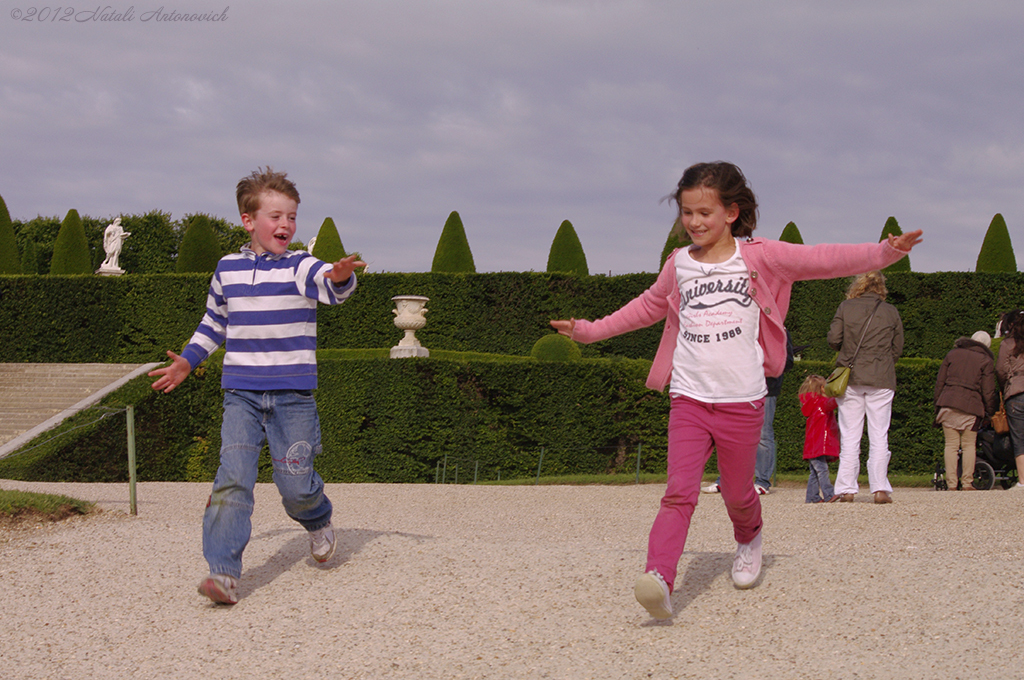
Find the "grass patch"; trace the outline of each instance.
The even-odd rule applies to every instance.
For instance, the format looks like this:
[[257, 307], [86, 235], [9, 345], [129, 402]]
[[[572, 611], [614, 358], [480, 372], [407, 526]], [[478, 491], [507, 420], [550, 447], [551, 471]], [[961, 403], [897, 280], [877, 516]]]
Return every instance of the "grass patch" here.
[[18, 523], [26, 520], [47, 521], [59, 521], [74, 515], [85, 515], [94, 511], [94, 504], [65, 496], [9, 490], [0, 490], [0, 519], [5, 523]]

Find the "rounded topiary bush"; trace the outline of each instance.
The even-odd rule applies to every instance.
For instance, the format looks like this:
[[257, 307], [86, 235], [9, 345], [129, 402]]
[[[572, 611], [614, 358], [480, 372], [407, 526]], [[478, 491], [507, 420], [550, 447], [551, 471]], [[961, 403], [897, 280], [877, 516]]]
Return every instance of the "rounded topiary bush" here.
[[533, 345], [530, 355], [532, 359], [538, 361], [561, 362], [574, 362], [581, 359], [581, 351], [574, 341], [562, 335], [556, 333], [543, 336]]

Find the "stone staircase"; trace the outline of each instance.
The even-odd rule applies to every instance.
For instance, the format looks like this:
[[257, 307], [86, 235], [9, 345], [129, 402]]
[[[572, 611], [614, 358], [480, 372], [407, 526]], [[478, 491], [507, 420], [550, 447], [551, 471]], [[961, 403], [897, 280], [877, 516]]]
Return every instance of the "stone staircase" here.
[[70, 415], [97, 402], [106, 394], [129, 380], [161, 364], [50, 364], [18, 363], [14, 364], [0, 364], [0, 457], [7, 455], [40, 433], [55, 426]]

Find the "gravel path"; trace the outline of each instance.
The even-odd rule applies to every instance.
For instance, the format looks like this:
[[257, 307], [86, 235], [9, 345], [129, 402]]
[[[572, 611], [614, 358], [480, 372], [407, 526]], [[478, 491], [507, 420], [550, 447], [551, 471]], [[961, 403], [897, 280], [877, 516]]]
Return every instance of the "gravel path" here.
[[206, 567], [201, 555], [201, 518], [209, 484], [140, 483], [138, 517], [128, 515], [128, 485], [0, 482], [0, 487], [59, 493], [97, 502], [104, 512], [52, 525], [0, 531], [0, 601], [5, 629], [0, 646], [0, 677], [5, 678], [609, 678], [984, 678], [1021, 676], [1020, 638], [1024, 627], [1024, 551], [1021, 540], [1023, 492], [1000, 490], [958, 493], [896, 489], [893, 505], [873, 505], [863, 493], [854, 504], [804, 505], [802, 488], [781, 488], [764, 498], [765, 565], [759, 587], [741, 592], [731, 585], [732, 532], [719, 496], [702, 496], [681, 565], [673, 621], [656, 624], [632, 598], [632, 583], [644, 565], [647, 532], [665, 486], [501, 487], [438, 485], [328, 485], [340, 541], [337, 555], [324, 566], [310, 559], [305, 533], [285, 516], [273, 485], [258, 485], [252, 540], [246, 552], [239, 605], [217, 607], [195, 592]]

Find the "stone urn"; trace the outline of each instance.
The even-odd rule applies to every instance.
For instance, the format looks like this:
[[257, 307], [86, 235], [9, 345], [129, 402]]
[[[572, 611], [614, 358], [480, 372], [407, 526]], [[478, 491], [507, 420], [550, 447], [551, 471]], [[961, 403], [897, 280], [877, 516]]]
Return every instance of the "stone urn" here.
[[395, 314], [394, 325], [405, 333], [398, 345], [390, 349], [390, 358], [429, 357], [429, 351], [423, 347], [415, 336], [415, 331], [423, 328], [426, 323], [425, 314], [428, 310], [424, 307], [429, 297], [412, 295], [401, 295], [392, 297], [397, 307], [391, 312]]

